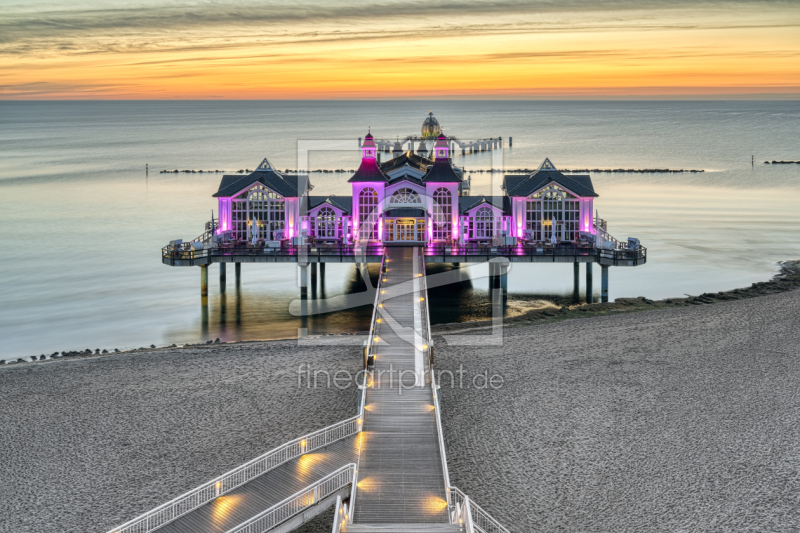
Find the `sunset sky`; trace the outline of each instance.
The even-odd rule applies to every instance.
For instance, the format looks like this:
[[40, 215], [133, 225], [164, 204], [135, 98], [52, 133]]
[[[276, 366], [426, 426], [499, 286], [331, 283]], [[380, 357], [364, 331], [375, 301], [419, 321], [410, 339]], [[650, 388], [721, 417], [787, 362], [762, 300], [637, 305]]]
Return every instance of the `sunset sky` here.
[[482, 2], [439, 1], [335, 2], [222, 0], [205, 2], [78, 0], [0, 0], [0, 99], [254, 99], [359, 98], [482, 98], [727, 97], [800, 98], [800, 2], [661, 1], [489, 0]]

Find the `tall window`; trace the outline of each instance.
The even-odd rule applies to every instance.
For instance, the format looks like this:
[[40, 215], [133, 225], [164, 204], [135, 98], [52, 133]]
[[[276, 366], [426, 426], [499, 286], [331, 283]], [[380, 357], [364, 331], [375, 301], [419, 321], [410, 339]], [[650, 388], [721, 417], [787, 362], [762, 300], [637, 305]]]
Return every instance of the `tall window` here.
[[316, 237], [317, 238], [338, 238], [339, 221], [337, 219], [336, 213], [331, 207], [323, 207], [318, 211], [316, 216], [310, 221], [311, 229]]
[[474, 216], [474, 237], [478, 239], [489, 239], [494, 237], [495, 223], [495, 218], [492, 210], [489, 207], [485, 206], [477, 210]]
[[579, 199], [573, 195], [552, 185], [527, 199], [526, 219], [527, 229], [531, 230], [533, 240], [550, 240], [554, 234], [563, 241], [573, 241], [578, 238], [580, 226], [580, 210]]
[[442, 187], [435, 190], [433, 196], [433, 240], [445, 240], [452, 238], [452, 203], [451, 192], [446, 188]]
[[284, 229], [285, 221], [285, 206], [283, 197], [264, 187], [259, 185], [240, 194], [232, 200], [232, 228], [237, 239], [249, 241], [252, 237], [251, 225], [255, 224], [258, 237], [267, 240], [274, 240], [276, 231]]
[[378, 206], [378, 193], [373, 189], [368, 187], [359, 192], [358, 233], [360, 239], [364, 239], [377, 240], [378, 236], [377, 222], [379, 217]]
[[413, 190], [408, 188], [404, 188], [398, 190], [391, 196], [390, 203], [399, 204], [421, 204], [421, 199], [419, 194]]

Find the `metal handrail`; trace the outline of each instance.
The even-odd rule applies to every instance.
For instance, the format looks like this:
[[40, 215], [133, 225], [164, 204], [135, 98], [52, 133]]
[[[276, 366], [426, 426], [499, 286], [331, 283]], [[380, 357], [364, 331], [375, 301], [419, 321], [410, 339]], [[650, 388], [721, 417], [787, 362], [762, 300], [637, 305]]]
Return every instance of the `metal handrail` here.
[[116, 528], [112, 529], [110, 533], [149, 533], [167, 524], [224, 494], [256, 478], [290, 460], [356, 434], [362, 429], [363, 410], [355, 416], [293, 440], [274, 449], [172, 500], [135, 518]]
[[352, 484], [354, 479], [356, 466], [354, 463], [350, 463], [282, 501], [228, 531], [227, 533], [265, 533], [345, 487]]
[[[434, 409], [437, 431], [442, 469], [446, 491], [447, 504], [450, 505], [450, 499], [449, 486], [450, 488], [449, 476], [441, 418], [441, 409], [439, 401], [434, 369], [431, 361], [430, 366], [431, 387], [434, 402]], [[430, 327], [429, 312], [429, 302], [425, 272], [424, 255], [421, 256], [423, 293], [425, 299], [423, 308], [426, 314], [426, 336], [429, 349], [432, 347], [432, 339]]]
[[[384, 267], [386, 258], [384, 254], [381, 260], [379, 274], [376, 286], [376, 290], [370, 329], [367, 341], [366, 352], [367, 358], [372, 354], [375, 334], [375, 330], [379, 329], [376, 322], [379, 306], [382, 303], [383, 299], [381, 292], [382, 288], [382, 281], [384, 273]], [[365, 368], [366, 366], [366, 360], [365, 362]]]
[[[450, 507], [452, 515], [456, 518], [460, 514], [466, 518], [465, 522], [477, 533], [510, 533], [510, 531], [502, 525], [483, 509], [456, 487], [449, 487], [450, 493], [453, 497], [453, 501]], [[465, 507], [468, 514], [465, 516], [463, 512]]]

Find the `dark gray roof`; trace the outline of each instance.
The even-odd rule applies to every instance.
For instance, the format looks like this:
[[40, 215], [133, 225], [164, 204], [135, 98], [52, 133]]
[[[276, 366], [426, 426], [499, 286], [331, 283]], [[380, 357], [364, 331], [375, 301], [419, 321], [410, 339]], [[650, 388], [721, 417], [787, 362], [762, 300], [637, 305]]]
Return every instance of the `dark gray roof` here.
[[554, 182], [581, 197], [596, 197], [599, 195], [594, 191], [591, 179], [589, 175], [565, 175], [556, 170], [539, 170], [527, 176], [515, 175], [508, 175], [504, 176], [503, 188], [508, 196], [526, 197], [552, 182]]
[[463, 178], [454, 170], [449, 160], [447, 159], [436, 159], [433, 164], [428, 168], [427, 173], [423, 176], [422, 181], [426, 183], [431, 182], [435, 183], [440, 182], [462, 182]]
[[406, 165], [424, 172], [429, 166], [433, 164], [432, 160], [423, 157], [411, 151], [406, 151], [406, 152], [398, 156], [380, 164], [380, 169], [385, 173], [387, 173], [402, 167]]
[[[284, 197], [296, 197], [300, 196], [312, 188], [308, 179], [307, 175], [283, 175], [273, 171], [263, 171], [259, 170], [247, 175], [223, 175], [218, 191], [212, 197], [230, 197], [242, 190], [256, 183], [260, 183]], [[299, 180], [305, 182], [305, 191], [299, 191], [298, 187]]]
[[507, 196], [488, 196], [479, 195], [475, 196], [459, 196], [459, 211], [461, 215], [466, 214], [466, 212], [482, 204], [488, 204], [500, 208], [505, 215], [512, 215], [511, 199]]
[[389, 179], [382, 171], [379, 167], [376, 160], [372, 159], [363, 159], [358, 169], [348, 181], [349, 183], [358, 182], [374, 182], [389, 181]]
[[426, 215], [425, 210], [420, 208], [395, 208], [384, 211], [384, 217], [422, 217]]
[[330, 204], [330, 205], [343, 211], [344, 214], [349, 214], [352, 207], [352, 196], [341, 196], [331, 195], [329, 196], [309, 196], [308, 210], [312, 209], [326, 202]]

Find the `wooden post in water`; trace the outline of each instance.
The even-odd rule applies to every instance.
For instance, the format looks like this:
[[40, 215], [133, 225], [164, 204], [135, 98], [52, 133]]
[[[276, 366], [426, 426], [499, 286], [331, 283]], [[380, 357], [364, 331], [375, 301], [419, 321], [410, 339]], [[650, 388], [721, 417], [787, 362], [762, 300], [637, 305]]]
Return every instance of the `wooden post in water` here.
[[316, 299], [317, 295], [317, 263], [310, 263], [310, 275], [311, 273], [310, 279], [311, 295], [312, 299]]
[[601, 266], [601, 302], [605, 303], [609, 301], [608, 293], [608, 289], [609, 277], [608, 279], [609, 267], [607, 266]]
[[207, 305], [208, 291], [208, 265], [200, 265], [201, 273], [201, 298], [203, 305]]
[[579, 299], [579, 291], [580, 279], [579, 281], [580, 264], [576, 261], [573, 265], [573, 299], [576, 303]]
[[325, 298], [325, 263], [320, 263], [319, 265], [320, 287], [320, 294], [321, 298]]
[[235, 266], [235, 283], [237, 288], [240, 287], [241, 269], [241, 263], [236, 261]]
[[593, 303], [593, 288], [592, 284], [593, 280], [592, 271], [593, 263], [589, 262], [586, 265], [586, 302], [590, 304]]
[[222, 262], [219, 263], [220, 271], [219, 269], [220, 283], [220, 289], [221, 293], [225, 293], [226, 285], [226, 263]]
[[512, 147], [513, 145], [513, 138], [511, 137], [509, 137], [509, 147]]
[[308, 295], [308, 263], [298, 263], [299, 275], [299, 283], [300, 289], [301, 299], [306, 299]]

